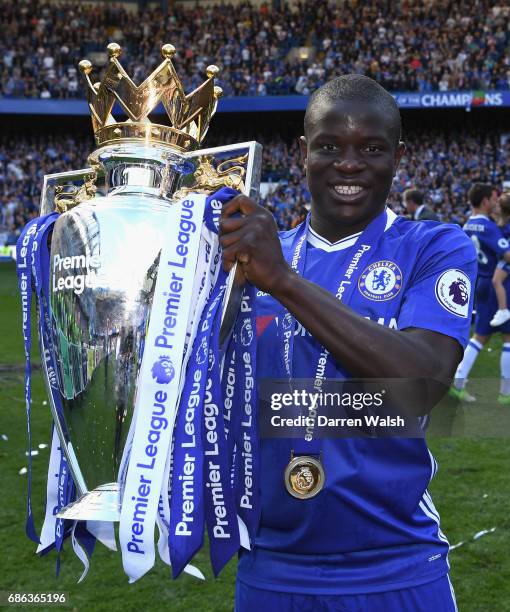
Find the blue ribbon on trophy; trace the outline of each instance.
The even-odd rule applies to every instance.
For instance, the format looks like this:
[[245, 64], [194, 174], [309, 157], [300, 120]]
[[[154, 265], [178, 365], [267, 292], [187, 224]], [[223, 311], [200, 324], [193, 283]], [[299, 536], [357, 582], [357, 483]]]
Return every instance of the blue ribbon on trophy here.
[[31, 313], [32, 291], [32, 271], [33, 243], [40, 220], [34, 219], [26, 225], [17, 243], [16, 256], [16, 262], [18, 278], [18, 284], [21, 297], [22, 313], [22, 327], [24, 343], [25, 367], [25, 405], [27, 424], [28, 451], [27, 485], [26, 526], [26, 534], [31, 539], [39, 544], [39, 538], [36, 532], [33, 519], [31, 496], [32, 468], [31, 400]]
[[57, 549], [57, 576], [60, 568], [60, 555], [64, 538], [71, 535], [72, 528], [66, 529], [63, 520], [56, 517], [56, 513], [72, 501], [74, 494], [74, 485], [68, 469], [66, 458], [52, 427], [52, 435], [47, 490], [47, 505], [44, 522], [40, 538], [36, 532], [33, 520], [31, 497], [31, 383], [30, 351], [31, 347], [31, 295], [35, 292], [38, 310], [40, 349], [46, 373], [46, 380], [51, 398], [57, 410], [61, 410], [56, 377], [57, 370], [51, 345], [51, 319], [49, 305], [49, 262], [48, 239], [58, 214], [53, 213], [34, 220], [25, 226], [17, 245], [17, 270], [19, 286], [22, 298], [22, 309], [25, 353], [25, 390], [28, 446], [27, 534], [39, 544], [37, 552], [43, 555], [53, 548]]
[[[221, 305], [226, 286], [226, 273], [221, 269], [216, 284], [201, 318], [198, 334], [194, 342], [178, 413], [173, 455], [169, 544], [173, 575], [178, 576], [203, 543], [204, 519], [209, 531], [211, 560], [215, 576], [238, 549], [241, 542], [249, 546], [243, 523], [236, 518], [236, 511], [242, 517], [247, 512], [239, 500], [246, 500], [245, 490], [240, 494], [231, 478], [235, 457], [243, 458], [243, 451], [234, 453], [235, 444], [247, 444], [235, 435], [226, 435], [224, 403], [233, 399], [225, 396], [230, 363], [236, 350], [239, 357], [249, 346], [249, 360], [254, 364], [256, 340], [254, 333], [255, 325], [254, 311], [246, 305], [253, 300], [254, 289], [251, 285], [246, 287], [241, 308], [230, 342], [223, 371], [223, 382], [220, 373], [221, 363], [219, 341], [221, 317]], [[213, 203], [229, 200], [236, 193], [225, 189], [208, 199], [205, 216], [207, 226], [217, 232], [217, 223], [211, 217], [218, 209]], [[256, 395], [254, 390], [248, 401], [253, 418], [249, 424], [251, 434], [257, 438], [256, 425]], [[235, 379], [230, 384], [234, 391], [245, 386], [245, 366], [241, 365], [237, 370]], [[240, 403], [231, 411], [239, 425], [243, 422]], [[231, 434], [241, 434], [241, 428], [234, 425], [227, 430]], [[252, 536], [254, 520], [250, 516], [249, 521]], [[254, 455], [257, 461], [258, 454], [256, 449]], [[250, 386], [254, 387], [252, 376]]]
[[[260, 519], [260, 502], [259, 495], [260, 473], [258, 468], [259, 454], [258, 413], [258, 399], [255, 373], [257, 340], [256, 335], [255, 288], [251, 286], [244, 293], [234, 333], [234, 351], [237, 359], [233, 360], [235, 373], [234, 390], [236, 401], [236, 408], [232, 413], [232, 430], [235, 444], [234, 487], [240, 516], [247, 528], [250, 540], [254, 540]], [[229, 372], [226, 371], [227, 385]]]

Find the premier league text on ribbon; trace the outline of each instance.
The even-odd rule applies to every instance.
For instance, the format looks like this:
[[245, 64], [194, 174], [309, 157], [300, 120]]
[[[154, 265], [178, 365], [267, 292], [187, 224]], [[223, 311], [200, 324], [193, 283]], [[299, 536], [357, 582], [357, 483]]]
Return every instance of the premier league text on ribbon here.
[[232, 535], [224, 528], [228, 526], [228, 520], [225, 520], [227, 513], [225, 505], [225, 494], [221, 480], [220, 471], [221, 466], [218, 461], [210, 458], [219, 456], [218, 434], [217, 430], [219, 414], [219, 407], [214, 401], [212, 392], [212, 379], [208, 378], [204, 400], [205, 432], [206, 445], [204, 454], [207, 459], [205, 470], [206, 478], [205, 486], [211, 489], [212, 501], [214, 507], [215, 523], [213, 527], [213, 533], [215, 538], [229, 539]]
[[[242, 469], [242, 473], [244, 477], [243, 492], [239, 501], [240, 508], [252, 509], [253, 484], [253, 442], [252, 438], [253, 430], [253, 421], [252, 398], [255, 386], [252, 358], [249, 350], [244, 350], [242, 355], [244, 372], [244, 387], [243, 408], [241, 424], [241, 428], [242, 436], [239, 443], [243, 445], [240, 450]], [[242, 302], [241, 307], [241, 313], [246, 317], [244, 320], [240, 338], [241, 344], [247, 346], [253, 339], [254, 330], [251, 329], [250, 314], [252, 310], [250, 300], [245, 298]], [[244, 339], [244, 335], [250, 336]]]
[[[169, 427], [169, 394], [163, 389], [176, 376], [172, 360], [162, 354], [152, 369], [152, 376], [155, 380], [154, 384], [157, 389], [153, 395], [150, 424], [146, 437], [143, 456], [136, 463], [138, 478], [137, 494], [130, 497], [134, 504], [131, 525], [131, 538], [127, 545], [127, 550], [132, 553], [145, 554], [143, 537], [149, 496], [153, 487], [157, 487], [158, 497], [161, 486], [160, 481], [154, 482], [153, 471], [160, 456], [160, 443], [161, 433]], [[179, 317], [184, 317], [188, 312], [181, 312], [184, 272], [189, 263], [188, 257], [190, 237], [196, 230], [196, 225], [193, 219], [195, 201], [185, 199], [182, 204], [174, 256], [166, 261], [167, 271], [166, 290], [161, 294], [167, 298], [163, 321], [161, 323], [159, 333], [155, 336], [153, 345], [156, 350], [174, 348], [174, 339]], [[193, 474], [193, 465], [190, 461], [186, 470]], [[145, 412], [146, 408], [143, 404], [140, 409]], [[161, 461], [166, 461], [166, 452]], [[160, 267], [158, 276], [163, 273]], [[173, 269], [180, 269], [179, 273]]]
[[[195, 493], [195, 469], [196, 455], [191, 452], [186, 452], [182, 469], [182, 474], [179, 475], [179, 479], [182, 483], [182, 510], [181, 519], [177, 524], [174, 532], [176, 536], [191, 536], [190, 525], [194, 519], [195, 503], [194, 505]], [[202, 374], [201, 370], [197, 369], [194, 373], [193, 378], [193, 386], [191, 391], [185, 413], [185, 421], [184, 431], [185, 437], [181, 442], [181, 447], [188, 449], [196, 449], [197, 445], [195, 427], [194, 423], [195, 413], [201, 402], [200, 393]]]
[[31, 241], [37, 231], [37, 225], [33, 224], [28, 229], [23, 238], [21, 248], [19, 251], [17, 265], [22, 306], [22, 328], [25, 341], [27, 340], [29, 333], [29, 319], [30, 315], [28, 306], [29, 300], [29, 293], [33, 289], [29, 286], [28, 279], [29, 277], [27, 273], [28, 266], [32, 264], [32, 255], [30, 252], [30, 261], [28, 261], [29, 252], [28, 251]]
[[[169, 292], [165, 292], [167, 296], [166, 315], [163, 332], [155, 338], [155, 347], [173, 348], [172, 344], [168, 341], [176, 334], [173, 330], [176, 325], [176, 314], [179, 306], [183, 277], [172, 271], [171, 281], [169, 285]], [[188, 245], [190, 241], [190, 234], [196, 232], [196, 225], [192, 220], [194, 203], [191, 199], [182, 201], [182, 208], [178, 234], [177, 237], [178, 242], [175, 248], [175, 259], [167, 262], [168, 266], [182, 269], [185, 268], [188, 262]]]
[[144, 554], [140, 547], [144, 540], [139, 537], [143, 534], [145, 517], [148, 503], [147, 499], [151, 491], [152, 479], [146, 476], [154, 469], [156, 457], [158, 453], [158, 445], [160, 438], [160, 432], [168, 427], [168, 419], [164, 416], [166, 412], [165, 402], [168, 398], [167, 392], [159, 390], [154, 395], [154, 402], [152, 410], [151, 425], [147, 438], [147, 444], [145, 447], [146, 463], [138, 462], [137, 467], [142, 471], [139, 475], [140, 483], [138, 487], [138, 497], [133, 496], [132, 499], [135, 503], [132, 525], [131, 529], [132, 533], [131, 541], [127, 545], [128, 550], [135, 553]]

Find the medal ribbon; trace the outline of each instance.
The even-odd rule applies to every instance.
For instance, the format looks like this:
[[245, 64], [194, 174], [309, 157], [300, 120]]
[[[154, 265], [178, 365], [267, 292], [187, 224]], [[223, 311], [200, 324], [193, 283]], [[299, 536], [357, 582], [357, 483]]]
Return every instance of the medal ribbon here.
[[[362, 270], [360, 263], [366, 253], [373, 249], [384, 232], [387, 220], [387, 212], [385, 210], [375, 218], [368, 225], [352, 246], [347, 249], [340, 270], [340, 281], [337, 287], [335, 297], [348, 305], [357, 284], [358, 278]], [[279, 313], [279, 321], [278, 330], [281, 360], [283, 364], [285, 374], [290, 380], [292, 376], [292, 365], [296, 320], [286, 308], [282, 307]], [[297, 231], [292, 244], [290, 265], [299, 275], [304, 276], [306, 258], [306, 245], [310, 222], [310, 213], [306, 220]], [[316, 391], [321, 391], [324, 380], [334, 372], [334, 364], [326, 348], [322, 348], [318, 361], [314, 378], [314, 386]], [[320, 454], [321, 441], [310, 436], [295, 440], [294, 447], [296, 454]], [[325, 367], [318, 369], [324, 359]]]

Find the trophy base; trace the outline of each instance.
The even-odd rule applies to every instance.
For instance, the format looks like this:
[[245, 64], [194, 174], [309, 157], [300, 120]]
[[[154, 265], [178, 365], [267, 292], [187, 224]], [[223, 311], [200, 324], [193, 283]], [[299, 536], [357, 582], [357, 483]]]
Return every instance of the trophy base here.
[[91, 491], [88, 491], [77, 500], [63, 508], [57, 514], [58, 518], [73, 520], [100, 521], [115, 522], [120, 521], [120, 513], [121, 509], [118, 497], [118, 487], [117, 483], [109, 483], [100, 486]]

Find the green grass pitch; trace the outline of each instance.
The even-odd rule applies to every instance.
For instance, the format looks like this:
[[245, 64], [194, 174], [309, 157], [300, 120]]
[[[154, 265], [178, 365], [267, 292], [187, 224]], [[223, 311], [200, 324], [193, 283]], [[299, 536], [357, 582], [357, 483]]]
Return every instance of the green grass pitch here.
[[[69, 595], [68, 609], [83, 612], [98, 612], [122, 609], [127, 612], [145, 610], [178, 612], [182, 611], [221, 612], [233, 610], [235, 562], [231, 561], [218, 580], [212, 577], [206, 550], [199, 553], [196, 563], [207, 575], [206, 583], [185, 576], [173, 582], [167, 567], [159, 561], [151, 572], [133, 585], [129, 585], [122, 569], [120, 556], [98, 545], [92, 559], [90, 573], [83, 584], [75, 584], [81, 573], [81, 564], [76, 560], [69, 543], [65, 546], [60, 577], [55, 578], [55, 553], [39, 559], [35, 554], [35, 545], [24, 536], [26, 476], [18, 473], [26, 464], [26, 434], [23, 389], [23, 350], [21, 332], [20, 304], [13, 265], [5, 264], [0, 266], [0, 451], [2, 501], [0, 507], [0, 591], [39, 592], [66, 591]], [[510, 448], [508, 434], [508, 417], [499, 410], [501, 425], [494, 437], [474, 437], [493, 416], [490, 410], [479, 410], [474, 421], [476, 431], [466, 430], [470, 436], [432, 437], [429, 446], [441, 466], [430, 489], [442, 519], [442, 528], [452, 545], [465, 542], [450, 553], [451, 573], [460, 612], [510, 612], [510, 514]], [[34, 375], [32, 413], [33, 445], [36, 450], [40, 443], [49, 443], [50, 417], [39, 369]], [[33, 458], [33, 505], [38, 528], [42, 522], [46, 474], [49, 451], [46, 447]], [[491, 352], [484, 350], [475, 367], [473, 378], [497, 378], [499, 366], [498, 337], [491, 341]], [[437, 410], [464, 410], [444, 402]], [[474, 540], [473, 536], [480, 531], [496, 527], [494, 531]], [[496, 386], [486, 383], [486, 392], [494, 398]], [[38, 363], [38, 356], [34, 355], [34, 363]]]

